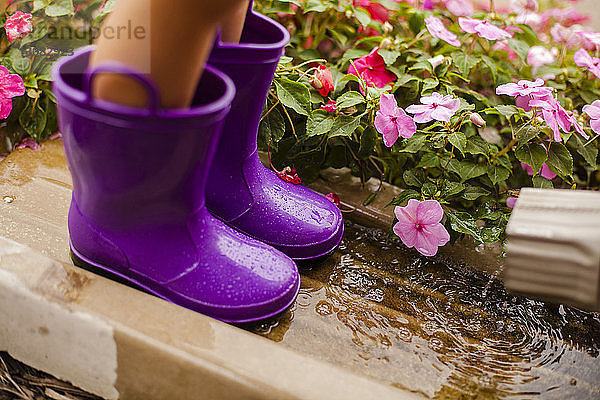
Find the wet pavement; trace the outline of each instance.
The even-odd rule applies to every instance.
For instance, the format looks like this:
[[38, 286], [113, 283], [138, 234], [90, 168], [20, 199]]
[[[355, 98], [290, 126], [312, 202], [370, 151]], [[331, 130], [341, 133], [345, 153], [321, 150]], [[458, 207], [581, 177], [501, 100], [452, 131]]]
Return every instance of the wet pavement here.
[[[325, 260], [301, 265], [302, 287], [299, 298], [293, 308], [278, 318], [246, 328], [297, 351], [340, 366], [393, 386], [410, 390], [432, 398], [510, 398], [587, 399], [600, 398], [600, 316], [566, 307], [552, 305], [507, 295], [500, 281], [489, 282], [492, 275], [459, 263], [447, 254], [428, 259], [404, 248], [397, 239], [391, 239], [385, 231], [360, 226], [348, 221], [344, 240], [339, 250]], [[20, 242], [64, 263], [70, 263], [67, 246], [66, 216], [70, 197], [70, 181], [60, 141], [46, 142], [41, 151], [21, 150], [0, 164], [0, 235]]]

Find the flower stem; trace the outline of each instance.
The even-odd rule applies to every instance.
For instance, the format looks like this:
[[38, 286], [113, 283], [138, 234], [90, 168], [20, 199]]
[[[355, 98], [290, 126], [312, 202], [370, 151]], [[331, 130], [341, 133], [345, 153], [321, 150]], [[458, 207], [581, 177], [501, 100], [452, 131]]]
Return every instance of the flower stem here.
[[508, 153], [513, 148], [516, 143], [517, 145], [518, 140], [517, 138], [513, 138], [509, 144], [495, 155], [496, 158], [500, 157]]

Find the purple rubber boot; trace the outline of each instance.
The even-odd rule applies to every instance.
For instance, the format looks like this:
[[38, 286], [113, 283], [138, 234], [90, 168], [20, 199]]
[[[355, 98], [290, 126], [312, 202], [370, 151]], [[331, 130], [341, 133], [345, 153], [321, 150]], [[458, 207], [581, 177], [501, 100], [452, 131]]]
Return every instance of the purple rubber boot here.
[[[70, 245], [76, 261], [122, 279], [164, 299], [224, 321], [240, 323], [258, 320], [280, 313], [292, 304], [299, 290], [300, 280], [295, 263], [283, 253], [233, 229], [211, 215], [205, 207], [205, 182], [224, 120], [236, 91], [230, 79], [215, 68], [207, 66], [200, 83], [200, 89], [192, 107], [178, 110], [161, 110], [157, 89], [146, 76], [135, 73], [122, 64], [110, 63], [87, 70], [92, 47], [88, 47], [57, 63], [53, 71], [61, 132], [74, 187], [69, 217]], [[145, 85], [149, 94], [149, 105], [146, 109], [128, 107], [91, 98], [90, 89], [93, 76], [100, 71], [127, 75]]]
[[256, 239], [274, 246], [296, 260], [311, 259], [326, 255], [335, 249], [341, 240], [343, 232], [343, 221], [341, 212], [335, 205], [324, 197], [304, 187], [285, 182], [273, 172], [262, 165], [257, 154], [257, 135], [260, 118], [278, 62], [289, 39], [289, 33], [276, 22], [249, 9], [240, 44], [225, 44], [217, 41], [208, 62], [226, 73], [235, 82], [237, 91], [230, 114], [226, 118], [222, 135], [209, 176], [207, 187], [207, 206], [211, 212], [231, 226]]

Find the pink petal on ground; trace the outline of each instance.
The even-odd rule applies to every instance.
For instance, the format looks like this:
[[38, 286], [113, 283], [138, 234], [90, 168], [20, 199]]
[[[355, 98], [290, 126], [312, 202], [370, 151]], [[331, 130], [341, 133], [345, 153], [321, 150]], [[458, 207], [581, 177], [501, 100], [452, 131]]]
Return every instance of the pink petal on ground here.
[[439, 202], [435, 200], [425, 200], [419, 204], [416, 210], [416, 221], [421, 224], [427, 224], [427, 225], [439, 223], [443, 217], [444, 213], [442, 208]]

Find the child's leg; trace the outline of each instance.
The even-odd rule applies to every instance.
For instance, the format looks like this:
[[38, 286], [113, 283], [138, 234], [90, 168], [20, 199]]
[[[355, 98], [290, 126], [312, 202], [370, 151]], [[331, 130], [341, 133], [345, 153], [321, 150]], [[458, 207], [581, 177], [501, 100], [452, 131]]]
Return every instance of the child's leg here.
[[[114, 11], [107, 19], [103, 31], [107, 32], [107, 27], [111, 27], [113, 33], [123, 26], [143, 27], [148, 34], [145, 39], [151, 42], [142, 43], [138, 40], [127, 40], [101, 35], [97, 42], [98, 47], [92, 61], [92, 65], [112, 60], [124, 63], [142, 71], [149, 71], [160, 90], [163, 108], [180, 108], [189, 106], [193, 98], [196, 87], [213, 44], [217, 26], [230, 15], [237, 15], [242, 8], [246, 10], [248, 0], [120, 0]], [[127, 78], [106, 74], [99, 76], [95, 83], [94, 92], [96, 97], [123, 104], [142, 107], [146, 104], [147, 94], [137, 83]], [[237, 28], [236, 32], [226, 37], [240, 38], [241, 28]], [[140, 50], [145, 45], [150, 47], [150, 54]]]

